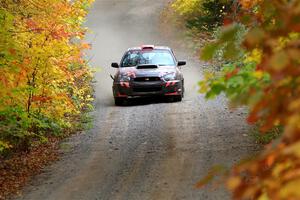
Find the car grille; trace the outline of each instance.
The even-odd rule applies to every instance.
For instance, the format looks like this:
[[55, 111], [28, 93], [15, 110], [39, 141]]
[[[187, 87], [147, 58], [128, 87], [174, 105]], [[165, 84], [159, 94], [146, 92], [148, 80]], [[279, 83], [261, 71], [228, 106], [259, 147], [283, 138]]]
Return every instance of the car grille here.
[[159, 81], [162, 79], [159, 77], [137, 77], [133, 79], [135, 80], [134, 81], [138, 82], [142, 82], [155, 81]]
[[158, 92], [162, 90], [162, 87], [160, 86], [155, 86], [151, 87], [134, 87], [133, 90], [135, 92]]

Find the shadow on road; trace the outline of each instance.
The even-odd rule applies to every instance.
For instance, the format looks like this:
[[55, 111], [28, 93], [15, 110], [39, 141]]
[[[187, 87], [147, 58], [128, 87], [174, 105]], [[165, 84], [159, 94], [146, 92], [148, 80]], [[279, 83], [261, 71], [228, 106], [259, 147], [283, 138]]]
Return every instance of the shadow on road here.
[[127, 99], [121, 107], [141, 106], [153, 104], [168, 103], [176, 103], [177, 101], [170, 97], [169, 98], [165, 97], [143, 97], [141, 98], [135, 98]]

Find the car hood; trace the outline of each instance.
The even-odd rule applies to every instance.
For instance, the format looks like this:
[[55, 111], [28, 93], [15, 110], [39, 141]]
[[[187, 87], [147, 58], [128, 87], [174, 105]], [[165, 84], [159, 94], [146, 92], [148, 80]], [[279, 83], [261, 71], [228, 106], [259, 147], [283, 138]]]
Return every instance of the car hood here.
[[172, 73], [177, 73], [177, 68], [173, 66], [158, 66], [158, 68], [142, 69], [138, 69], [135, 67], [129, 67], [119, 68], [119, 74], [124, 75], [126, 75], [132, 77], [161, 77], [167, 74]]

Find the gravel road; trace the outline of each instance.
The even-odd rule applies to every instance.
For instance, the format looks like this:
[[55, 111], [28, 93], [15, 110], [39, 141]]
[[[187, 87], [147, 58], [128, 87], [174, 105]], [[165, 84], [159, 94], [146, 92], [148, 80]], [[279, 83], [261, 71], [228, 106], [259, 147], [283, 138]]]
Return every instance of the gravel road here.
[[25, 188], [22, 196], [17, 198], [21, 200], [97, 200], [152, 200], [217, 199], [224, 200], [230, 197], [224, 188], [219, 188], [209, 185], [200, 190], [194, 188], [194, 184], [214, 165], [221, 164], [228, 166], [236, 162], [241, 158], [256, 151], [256, 146], [247, 134], [249, 128], [244, 122], [245, 111], [241, 109], [233, 111], [227, 108], [225, 98], [221, 97], [213, 101], [206, 101], [203, 96], [197, 93], [197, 83], [201, 78], [202, 64], [189, 54], [187, 49], [173, 47], [178, 59], [186, 59], [189, 65], [182, 67], [185, 78], [186, 96], [182, 102], [174, 103], [169, 103], [159, 100], [137, 100], [124, 107], [118, 107], [114, 106], [111, 89], [112, 81], [108, 75], [114, 73], [114, 69], [109, 67], [112, 61], [119, 61], [125, 50], [129, 47], [144, 44], [151, 44], [172, 46], [172, 40], [161, 35], [159, 29], [159, 15], [165, 4], [166, 0], [96, 0], [87, 21], [87, 26], [94, 32], [89, 35], [88, 40], [93, 43], [93, 49], [90, 53], [92, 66], [102, 66], [102, 71], [96, 73], [95, 91], [96, 95], [96, 108], [94, 114], [94, 127], [85, 133], [76, 135], [62, 144], [62, 157], [59, 161], [48, 167]]

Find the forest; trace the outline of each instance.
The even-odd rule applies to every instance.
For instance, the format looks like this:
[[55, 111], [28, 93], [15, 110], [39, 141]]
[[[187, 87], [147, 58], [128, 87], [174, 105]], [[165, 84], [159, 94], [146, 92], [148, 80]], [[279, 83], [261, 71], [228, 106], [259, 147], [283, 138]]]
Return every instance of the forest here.
[[[107, 101], [106, 90], [108, 85], [93, 86], [94, 71], [87, 53], [93, 47], [85, 39], [90, 30], [85, 25], [93, 0], [0, 0], [0, 177], [0, 184], [8, 184], [0, 192], [0, 199], [4, 199], [12, 191], [19, 191], [37, 168], [41, 169], [48, 164], [47, 155], [39, 152], [34, 156], [39, 164], [30, 166], [26, 156], [44, 144], [51, 144], [54, 138], [63, 139], [86, 128], [92, 120], [90, 114], [94, 107], [95, 87], [98, 87], [98, 98], [97, 125], [89, 139], [82, 140], [86, 148], [91, 144], [92, 148], [84, 152], [86, 157], [94, 161], [78, 172], [89, 173], [104, 166], [108, 175], [102, 176], [103, 180], [109, 177], [109, 189], [118, 179], [127, 186], [124, 190], [127, 196], [134, 195], [131, 190], [137, 178], [149, 188], [161, 189], [170, 185], [170, 190], [158, 191], [156, 195], [163, 195], [170, 191], [175, 192], [186, 184], [185, 178], [174, 176], [171, 169], [186, 170], [186, 166], [178, 162], [178, 155], [184, 156], [185, 162], [191, 161], [188, 166], [195, 166], [195, 151], [203, 156], [200, 151], [192, 150], [188, 146], [200, 142], [204, 150], [205, 145], [192, 130], [197, 124], [189, 124], [196, 119], [195, 110], [204, 116], [212, 112], [203, 108], [211, 104], [196, 105], [194, 99], [178, 104], [165, 105], [159, 108], [160, 103], [140, 105], [133, 111], [132, 107], [112, 107]], [[224, 94], [229, 101], [229, 108], [247, 107], [246, 122], [256, 130], [255, 138], [261, 142], [262, 151], [248, 159], [243, 159], [229, 169], [218, 166], [213, 167], [195, 186], [200, 190], [216, 179], [225, 183], [231, 194], [233, 199], [288, 200], [300, 199], [300, 4], [299, 0], [176, 0], [168, 2], [183, 27], [181, 30], [190, 35], [198, 49], [197, 57], [209, 64], [203, 75], [203, 79], [198, 83], [199, 91], [209, 101]], [[99, 38], [103, 52], [97, 52], [100, 61], [115, 59], [109, 52], [118, 48], [128, 48], [128, 44], [141, 42], [139, 37], [153, 41], [160, 36], [152, 29], [156, 22], [151, 21], [159, 6], [163, 7], [158, 0], [154, 7], [144, 0], [115, 2], [98, 0], [97, 5], [90, 20], [95, 24], [94, 29], [102, 33]], [[191, 136], [192, 142], [176, 133], [178, 129]], [[154, 172], [148, 167], [151, 160], [161, 168]], [[221, 125], [210, 126], [212, 133], [225, 129]], [[19, 177], [26, 176], [17, 184], [6, 176]], [[153, 155], [163, 159], [168, 162], [154, 162]], [[172, 181], [165, 181], [159, 186], [150, 184], [162, 182], [161, 177]], [[160, 118], [163, 110], [170, 114], [165, 118]], [[83, 176], [93, 179], [96, 174], [83, 174]], [[97, 80], [100, 82], [110, 77], [104, 73], [103, 78]], [[218, 157], [218, 151], [211, 150], [212, 156]], [[123, 165], [116, 167], [108, 164], [119, 164], [121, 159]], [[185, 144], [186, 152], [181, 152], [182, 148], [181, 144]], [[120, 190], [108, 191], [109, 196]], [[144, 181], [154, 177], [158, 178], [149, 182]], [[176, 183], [176, 190], [171, 188], [172, 183]], [[96, 187], [85, 187], [92, 191]], [[202, 36], [207, 37], [204, 45]], [[186, 121], [183, 114], [189, 114]], [[128, 169], [138, 167], [132, 172]], [[189, 172], [180, 171], [187, 176]], [[90, 139], [93, 143], [84, 143]], [[200, 113], [201, 108], [207, 113]], [[107, 157], [103, 156], [102, 152], [106, 152]], [[88, 181], [83, 184], [94, 184]], [[225, 139], [221, 145], [227, 144]], [[121, 150], [119, 154], [112, 153]], [[230, 128], [234, 131], [240, 129]], [[184, 127], [188, 124], [192, 127]], [[21, 161], [23, 154], [25, 159]]]
[[85, 59], [84, 50], [91, 46], [83, 41], [86, 31], [83, 25], [91, 0], [82, 0], [71, 3], [63, 0], [47, 0], [39, 1], [17, 0], [5, 0], [0, 2], [0, 76], [0, 154], [5, 155], [15, 151], [27, 150], [31, 147], [40, 143], [47, 142], [47, 138], [66, 135], [80, 125], [84, 113], [92, 109], [92, 90], [91, 86], [92, 74], [88, 61]]
[[257, 0], [253, 1], [247, 0], [236, 1], [232, 0], [221, 1], [217, 0], [178, 0], [172, 5], [178, 14], [183, 17], [188, 29], [196, 29], [200, 32], [210, 32], [213, 38], [213, 42], [208, 42], [201, 51], [201, 59], [219, 62], [220, 70], [216, 72], [207, 72], [204, 80], [200, 82], [200, 92], [205, 93], [207, 99], [211, 99], [222, 93], [226, 95], [234, 106], [241, 106], [245, 105], [249, 108], [248, 123], [258, 126], [262, 138], [267, 135], [268, 139], [263, 152], [256, 157], [240, 163], [225, 173], [220, 169], [214, 170], [203, 180], [198, 183], [199, 188], [214, 176], [223, 175], [227, 177], [227, 186], [232, 191], [234, 199], [299, 199], [300, 195], [298, 187], [300, 180], [300, 164], [299, 159], [300, 153], [300, 70], [299, 65], [300, 45], [300, 2], [296, 0]]

